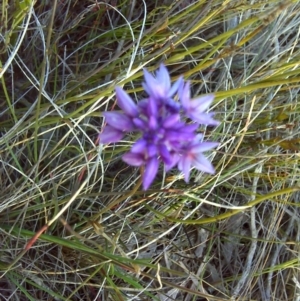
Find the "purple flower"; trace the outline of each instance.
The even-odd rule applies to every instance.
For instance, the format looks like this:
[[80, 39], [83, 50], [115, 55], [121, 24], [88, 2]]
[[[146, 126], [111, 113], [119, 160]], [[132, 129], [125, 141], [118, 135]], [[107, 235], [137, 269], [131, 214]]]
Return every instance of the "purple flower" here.
[[184, 175], [185, 181], [188, 182], [189, 180], [190, 170], [192, 166], [199, 170], [203, 171], [207, 173], [214, 174], [215, 170], [213, 166], [209, 160], [203, 155], [203, 152], [210, 150], [218, 146], [220, 143], [212, 142], [193, 142], [186, 145], [183, 150], [182, 154], [178, 162], [178, 169], [182, 171]]
[[156, 73], [156, 78], [151, 75], [146, 69], [144, 69], [144, 73], [145, 83], [142, 84], [145, 90], [149, 96], [152, 96], [157, 99], [164, 100], [172, 97], [177, 91], [180, 86], [183, 82], [183, 81], [182, 77], [179, 78], [171, 88], [171, 86], [170, 77], [166, 67], [162, 64], [161, 64], [159, 69]]
[[142, 181], [144, 190], [148, 189], [153, 181], [158, 171], [159, 164], [158, 155], [158, 148], [153, 144], [149, 144], [145, 139], [139, 139], [133, 146], [130, 152], [124, 154], [122, 158], [124, 162], [130, 165], [135, 166], [140, 166], [145, 165], [145, 170]]
[[147, 162], [145, 162], [143, 154], [139, 153], [127, 152], [129, 153], [124, 154], [122, 158], [124, 162], [125, 162], [129, 165], [138, 167], [143, 165]]
[[134, 125], [132, 119], [126, 115], [118, 112], [104, 112], [103, 114], [106, 119], [107, 124], [116, 129], [123, 131], [130, 131], [134, 129]]
[[[118, 106], [122, 109], [122, 112], [113, 111], [102, 114], [106, 119], [107, 124], [100, 136], [101, 143], [112, 143], [120, 141], [127, 132], [136, 132], [140, 133], [140, 137], [133, 145], [130, 151], [122, 156], [123, 161], [132, 166], [138, 167], [144, 166], [144, 173], [142, 177], [143, 187], [144, 191], [149, 188], [157, 175], [159, 168], [160, 162], [164, 163], [166, 171], [176, 166], [184, 173], [185, 182], [188, 182], [190, 175], [190, 170], [193, 166], [197, 169], [211, 174], [215, 172], [213, 167], [209, 160], [202, 153], [218, 146], [217, 142], [203, 142], [201, 135], [197, 134], [197, 130], [200, 124], [209, 125], [216, 125], [220, 123], [212, 118], [213, 114], [206, 112], [213, 100], [214, 96], [212, 95], [205, 96], [194, 99], [190, 98], [190, 87], [188, 82], [184, 84], [182, 76], [172, 85], [171, 84], [169, 73], [164, 65], [161, 65], [155, 76], [151, 75], [147, 70], [144, 70], [145, 81], [143, 86], [149, 97], [135, 103], [127, 93], [120, 87], [116, 87], [116, 94]], [[196, 123], [190, 124], [184, 122], [185, 117], [192, 119]], [[180, 102], [174, 100], [179, 98]]]
[[145, 172], [144, 172], [142, 181], [143, 183], [143, 189], [146, 190], [149, 188], [153, 181], [158, 171], [159, 163], [159, 161], [157, 157], [153, 157], [149, 159], [145, 166]]
[[208, 113], [206, 112], [209, 107], [214, 99], [214, 95], [211, 94], [193, 99], [190, 98], [190, 82], [185, 82], [187, 83], [183, 86], [182, 86], [179, 92], [179, 96], [182, 106], [183, 109], [186, 115], [194, 121], [200, 124], [211, 125], [215, 125], [213, 126], [219, 125], [219, 122], [215, 120], [212, 118], [214, 114], [212, 113]]
[[119, 112], [104, 112], [103, 115], [105, 116], [107, 124], [108, 124], [105, 128], [100, 136], [101, 142], [105, 144], [110, 143], [117, 142], [121, 140], [126, 132], [133, 130], [135, 127], [133, 122], [131, 118], [124, 114]]
[[137, 106], [130, 97], [122, 88], [118, 87], [116, 87], [116, 94], [118, 106], [123, 110], [123, 112], [129, 116], [134, 117], [138, 115], [138, 110]]
[[123, 138], [124, 134], [121, 130], [116, 129], [108, 125], [104, 128], [103, 132], [100, 135], [100, 142], [104, 144], [112, 143], [120, 141]]

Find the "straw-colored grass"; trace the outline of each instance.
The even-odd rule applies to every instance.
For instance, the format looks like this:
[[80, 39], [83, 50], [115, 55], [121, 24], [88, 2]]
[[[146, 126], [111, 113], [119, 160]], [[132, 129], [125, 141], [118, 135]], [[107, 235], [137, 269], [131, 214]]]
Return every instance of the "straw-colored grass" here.
[[[299, 126], [300, 50], [299, 46], [300, 6], [299, 1], [223, 1], [219, 0], [203, 1], [91, 1], [59, 0], [48, 1], [18, 0], [14, 1], [2, 0], [0, 16], [0, 178], [0, 300], [85, 300], [122, 301], [137, 300], [178, 301], [227, 300], [300, 301], [299, 250], [300, 231], [299, 214], [299, 154], [300, 147]], [[186, 184], [177, 169], [167, 173], [161, 168], [154, 183], [148, 191], [141, 191], [140, 171], [123, 163], [120, 156], [129, 149], [135, 137], [127, 136], [119, 144], [99, 145], [98, 136], [105, 124], [101, 113], [116, 106], [114, 86], [123, 86], [133, 98], [140, 99], [142, 95], [143, 67], [153, 72], [163, 61], [175, 81], [180, 75], [191, 81], [193, 96], [214, 92], [216, 97], [212, 109], [222, 124], [215, 128], [203, 128], [206, 139], [220, 142], [218, 149], [207, 154], [218, 172], [212, 176], [193, 170], [190, 183]]]

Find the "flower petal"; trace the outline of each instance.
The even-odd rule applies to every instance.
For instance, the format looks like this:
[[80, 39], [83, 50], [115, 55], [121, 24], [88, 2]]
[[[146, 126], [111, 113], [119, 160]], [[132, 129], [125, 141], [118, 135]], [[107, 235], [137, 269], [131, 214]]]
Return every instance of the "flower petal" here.
[[158, 124], [157, 120], [154, 116], [150, 116], [148, 122], [148, 128], [151, 130], [156, 130], [158, 126]]
[[188, 80], [185, 84], [180, 86], [179, 91], [179, 98], [183, 108], [188, 111], [189, 110], [190, 102], [190, 83]]
[[183, 78], [181, 75], [178, 80], [174, 83], [168, 93], [168, 96], [171, 97], [178, 91], [179, 91], [182, 86], [183, 86], [184, 82]]
[[173, 163], [171, 155], [167, 147], [166, 146], [161, 144], [161, 145], [158, 146], [158, 150], [162, 160], [165, 164], [170, 165]]
[[168, 131], [167, 135], [166, 133], [166, 138], [169, 142], [173, 143], [171, 142], [181, 141], [181, 142], [185, 141], [189, 141], [193, 140], [195, 135], [192, 133], [181, 133], [179, 136], [179, 133], [175, 131]]
[[199, 126], [198, 124], [188, 124], [188, 125], [181, 122], [177, 122], [172, 128], [168, 129], [166, 129], [166, 133], [165, 136], [169, 141], [180, 140], [188, 139], [189, 140], [191, 139], [196, 141], [198, 137], [199, 136], [195, 134], [195, 132]]
[[157, 146], [154, 144], [148, 144], [147, 146], [147, 150], [148, 158], [157, 157]]
[[158, 107], [157, 102], [154, 98], [150, 96], [148, 99], [147, 108], [147, 114], [148, 116], [152, 116], [157, 117], [158, 111]]
[[188, 155], [183, 155], [180, 159], [178, 163], [178, 169], [183, 172], [185, 181], [187, 184], [189, 181], [191, 165], [191, 160]]
[[112, 111], [110, 112], [104, 112], [103, 115], [106, 119], [106, 121], [110, 126], [122, 131], [130, 131], [134, 129], [134, 126], [132, 121], [128, 116], [118, 112]]
[[147, 70], [148, 69], [144, 69], [144, 75], [145, 83], [142, 84], [145, 90], [148, 94], [150, 96], [154, 98], [158, 101], [160, 101], [167, 98], [168, 96], [168, 92], [170, 88], [170, 78], [167, 70], [165, 66], [161, 65], [159, 70], [158, 70], [156, 74], [156, 78], [153, 77]]
[[214, 99], [214, 95], [211, 94], [203, 96], [193, 99], [190, 100], [190, 104], [189, 106], [190, 110], [196, 110], [198, 114], [199, 113], [202, 113], [206, 111], [209, 107], [213, 101]]
[[140, 118], [133, 118], [133, 124], [139, 129], [143, 131], [147, 129], [147, 122], [143, 120]]
[[215, 172], [215, 170], [211, 162], [202, 154], [198, 154], [193, 160], [193, 165], [199, 170], [210, 174], [214, 174]]
[[186, 124], [179, 129], [177, 130], [183, 133], [192, 133], [196, 131], [198, 129], [199, 125], [197, 124]]
[[168, 171], [174, 167], [176, 166], [179, 161], [181, 157], [180, 156], [177, 152], [172, 152], [174, 153], [170, 153], [170, 157], [171, 159], [170, 164], [165, 163], [165, 170]]
[[209, 125], [213, 126], [217, 126], [221, 123], [211, 117], [215, 114], [213, 113], [197, 113], [196, 111], [192, 111], [186, 115], [191, 118], [191, 119], [199, 124]]
[[108, 125], [107, 124], [101, 134], [99, 134], [100, 143], [106, 144], [111, 143], [118, 142], [123, 138], [124, 134], [123, 132]]
[[175, 126], [177, 124], [181, 124], [179, 123], [180, 119], [180, 115], [178, 114], [173, 114], [169, 116], [165, 118], [165, 119], [162, 124], [164, 128], [171, 128]]
[[129, 165], [133, 166], [137, 166], [137, 167], [142, 165], [146, 162], [145, 161], [142, 155], [138, 153], [136, 153], [128, 152], [122, 156], [122, 160]]
[[165, 90], [166, 93], [170, 88], [171, 87], [170, 78], [168, 71], [164, 64], [161, 64], [159, 69], [156, 73], [156, 78], [157, 82], [163, 86]]
[[138, 110], [137, 106], [133, 101], [129, 95], [121, 88], [120, 87], [116, 87], [115, 89], [116, 93], [117, 101], [119, 107], [128, 115], [132, 117], [134, 117], [138, 115]]
[[147, 162], [143, 176], [143, 189], [146, 190], [149, 188], [153, 181], [158, 171], [159, 163], [157, 157], [153, 157]]
[[198, 143], [193, 146], [192, 147], [192, 152], [195, 153], [201, 153], [212, 149], [218, 146], [220, 144], [216, 142], [200, 142]]
[[157, 83], [155, 79], [151, 73], [146, 69], [143, 69], [145, 82], [143, 83], [142, 84], [142, 85], [144, 89], [147, 93], [150, 96], [154, 96], [155, 92], [155, 88], [157, 85]]
[[140, 154], [145, 152], [147, 145], [147, 141], [143, 139], [138, 139], [140, 140], [136, 141], [134, 145], [132, 146], [131, 151], [133, 153], [140, 153]]

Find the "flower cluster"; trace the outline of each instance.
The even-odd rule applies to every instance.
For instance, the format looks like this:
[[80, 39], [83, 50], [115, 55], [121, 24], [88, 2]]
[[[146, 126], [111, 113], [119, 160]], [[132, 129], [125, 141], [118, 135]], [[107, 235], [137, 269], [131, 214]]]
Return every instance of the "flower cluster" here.
[[[144, 166], [143, 183], [144, 190], [148, 189], [155, 177], [158, 171], [160, 160], [164, 163], [166, 171], [176, 166], [184, 175], [185, 181], [188, 182], [190, 174], [190, 170], [192, 166], [202, 171], [213, 174], [215, 172], [211, 163], [202, 153], [218, 146], [217, 142], [203, 142], [202, 135], [196, 132], [200, 125], [217, 125], [220, 123], [213, 119], [213, 113], [206, 112], [215, 97], [212, 94], [194, 99], [190, 99], [190, 86], [189, 82], [184, 82], [183, 78], [179, 78], [172, 86], [169, 74], [165, 66], [161, 65], [154, 78], [147, 70], [144, 70], [144, 75], [145, 81], [142, 86], [149, 97], [141, 100], [136, 104], [126, 92], [121, 87], [116, 87], [116, 94], [118, 106], [122, 109], [122, 112], [117, 111], [105, 112], [103, 114], [106, 119], [107, 124], [100, 136], [100, 142], [106, 144], [120, 141], [127, 132], [140, 132], [141, 136], [133, 145], [130, 151], [123, 155], [122, 159], [128, 164], [132, 166]], [[187, 116], [193, 123], [187, 124], [182, 120]]]

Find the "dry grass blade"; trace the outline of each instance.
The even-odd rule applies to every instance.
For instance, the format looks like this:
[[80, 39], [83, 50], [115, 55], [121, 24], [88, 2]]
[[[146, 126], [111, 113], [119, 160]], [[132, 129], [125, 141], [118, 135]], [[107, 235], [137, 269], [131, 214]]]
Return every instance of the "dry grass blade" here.
[[[107, 301], [152, 300], [158, 301], [247, 300], [299, 300], [299, 243], [300, 239], [299, 208], [299, 164], [300, 142], [299, 128], [300, 52], [299, 45], [300, 1], [201, 1], [187, 0], [171, 1], [65, 1], [2, 0], [0, 17], [0, 189], [0, 300], [103, 300]], [[193, 95], [214, 93], [216, 97], [212, 109], [221, 123], [217, 128], [201, 127], [201, 132], [208, 140], [221, 142], [219, 148], [207, 155], [218, 172], [212, 176], [192, 170], [190, 183], [186, 185], [182, 175], [175, 169], [166, 173], [161, 167], [151, 189], [144, 191], [140, 189], [141, 182], [140, 171], [125, 164], [120, 158], [137, 138], [134, 133], [115, 144], [99, 145], [98, 136], [104, 125], [102, 113], [116, 107], [114, 86], [122, 86], [135, 100], [145, 97], [142, 86], [144, 68], [154, 71], [162, 61], [166, 65], [174, 82], [181, 75], [190, 80]]]

